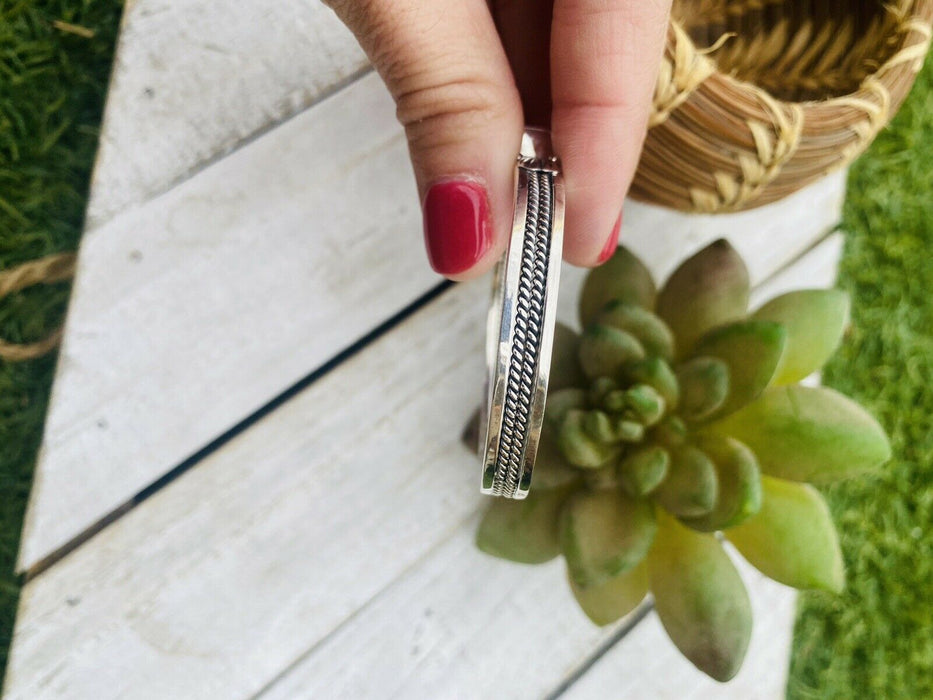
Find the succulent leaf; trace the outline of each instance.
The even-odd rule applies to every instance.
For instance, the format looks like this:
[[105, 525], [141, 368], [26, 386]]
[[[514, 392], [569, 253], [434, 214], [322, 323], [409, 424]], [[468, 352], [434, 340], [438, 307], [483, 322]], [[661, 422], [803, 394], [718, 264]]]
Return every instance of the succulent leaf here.
[[557, 439], [558, 444], [563, 454], [570, 463], [578, 467], [588, 469], [599, 468], [618, 456], [620, 449], [617, 445], [605, 443], [593, 438], [585, 429], [587, 411], [572, 409], [566, 413], [560, 427]]
[[658, 295], [656, 312], [666, 323], [676, 338], [678, 355], [682, 357], [689, 353], [698, 339], [710, 329], [739, 319], [746, 313], [749, 297], [750, 286], [747, 268], [739, 255], [727, 241], [721, 239], [708, 246], [690, 258], [675, 270]]
[[757, 457], [762, 473], [789, 480], [824, 483], [877, 469], [891, 457], [891, 448], [884, 431], [871, 415], [848, 398], [828, 388], [793, 385], [768, 389], [759, 399], [737, 412], [717, 422], [712, 429], [719, 434], [733, 436], [749, 446]]
[[571, 489], [567, 487], [559, 489], [532, 489], [525, 500], [499, 498], [491, 499], [478, 529], [476, 543], [479, 549], [494, 556], [516, 562], [534, 564], [549, 561], [560, 553], [558, 530], [559, 515]]
[[754, 453], [746, 446], [734, 439], [710, 435], [701, 437], [697, 445], [711, 458], [716, 467], [719, 495], [715, 506], [711, 512], [697, 518], [684, 519], [684, 523], [697, 530], [708, 532], [730, 528], [746, 520], [760, 510], [762, 501], [761, 475]]
[[597, 314], [611, 301], [620, 301], [632, 303], [650, 309], [655, 306], [656, 287], [649, 271], [639, 259], [624, 247], [620, 246], [612, 257], [605, 264], [590, 271], [587, 276], [582, 289], [580, 299], [580, 319], [584, 328], [594, 321]]
[[545, 426], [555, 434], [558, 433], [567, 413], [574, 409], [583, 409], [586, 405], [586, 394], [584, 390], [577, 388], [564, 388], [553, 392], [549, 392], [546, 399], [546, 407], [544, 421]]
[[633, 497], [640, 498], [650, 493], [662, 483], [667, 475], [670, 462], [670, 456], [664, 448], [653, 445], [640, 448], [624, 456], [618, 467], [619, 480], [623, 488]]
[[712, 330], [699, 341], [696, 347], [696, 355], [717, 358], [725, 362], [729, 369], [729, 392], [721, 407], [714, 412], [716, 416], [726, 415], [744, 406], [762, 393], [774, 376], [786, 344], [786, 330], [779, 324], [767, 321], [750, 320], [737, 322]]
[[654, 442], [668, 448], [675, 448], [684, 444], [687, 437], [687, 427], [683, 420], [677, 416], [668, 416], [652, 430], [651, 436]]
[[636, 338], [627, 332], [608, 326], [594, 324], [589, 326], [583, 335], [579, 347], [579, 356], [580, 364], [586, 376], [592, 379], [603, 376], [615, 376], [624, 365], [643, 359], [645, 355], [645, 350]]
[[753, 314], [753, 318], [780, 323], [786, 328], [788, 335], [786, 347], [772, 383], [780, 386], [798, 382], [821, 368], [839, 346], [848, 323], [850, 302], [847, 293], [837, 289], [813, 289], [794, 291], [780, 296], [768, 302]]
[[535, 491], [543, 489], [553, 489], [565, 486], [579, 480], [579, 472], [572, 467], [563, 455], [549, 431], [542, 431], [536, 454], [532, 478], [532, 487]]
[[597, 469], [586, 470], [583, 474], [583, 483], [585, 487], [593, 491], [612, 489], [619, 487], [618, 473], [615, 464], [611, 463]]
[[681, 394], [679, 407], [681, 416], [691, 421], [700, 421], [709, 417], [724, 404], [729, 392], [729, 368], [722, 360], [711, 357], [696, 357], [680, 366], [676, 372]]
[[626, 366], [623, 372], [625, 378], [634, 383], [640, 383], [649, 385], [659, 392], [666, 402], [668, 409], [673, 409], [677, 407], [680, 396], [680, 392], [678, 382], [674, 372], [669, 365], [662, 357], [652, 356]]
[[645, 427], [639, 422], [627, 419], [623, 417], [619, 419], [616, 425], [616, 435], [621, 442], [630, 443], [638, 443], [643, 440], [645, 433]]
[[647, 566], [643, 562], [634, 568], [624, 573], [611, 578], [601, 584], [583, 588], [574, 583], [573, 579], [569, 577], [572, 592], [583, 611], [591, 621], [600, 626], [611, 624], [633, 611], [645, 597], [648, 591]]
[[655, 424], [665, 415], [666, 403], [662, 395], [654, 388], [646, 384], [637, 384], [625, 392], [626, 405], [644, 426], [649, 427]]
[[695, 446], [685, 445], [671, 450], [671, 459], [667, 477], [655, 492], [655, 498], [668, 512], [681, 517], [698, 517], [710, 512], [715, 506], [718, 495], [718, 484], [715, 466], [708, 456]]
[[828, 508], [821, 494], [812, 486], [762, 476], [763, 502], [759, 513], [726, 533], [727, 537], [750, 563], [770, 578], [799, 589], [813, 588], [839, 593], [845, 585], [844, 565], [837, 534]]
[[555, 326], [548, 386], [550, 391], [556, 391], [568, 387], [573, 387], [583, 385], [585, 380], [578, 357], [579, 334], [565, 324], [558, 322]]
[[583, 421], [583, 427], [585, 432], [596, 441], [603, 443], [612, 443], [617, 441], [617, 437], [610, 418], [605, 412], [597, 410], [592, 410], [585, 413]]
[[624, 411], [627, 407], [628, 402], [627, 400], [626, 391], [617, 389], [604, 394], [601, 404], [609, 411], [616, 413]]
[[597, 378], [591, 383], [588, 394], [588, 399], [591, 406], [601, 406], [609, 410], [613, 410], [610, 405], [606, 403], [607, 397], [614, 392], [619, 392], [618, 385], [616, 381], [612, 378], [603, 376]]
[[701, 670], [717, 680], [724, 682], [732, 678], [741, 666], [751, 636], [752, 612], [748, 594], [734, 565], [714, 535], [694, 532], [668, 516], [658, 514], [659, 526], [655, 543], [648, 556], [649, 584], [654, 595], [656, 611], [670, 638], [685, 656]]
[[559, 530], [561, 550], [567, 560], [569, 574], [574, 583], [582, 588], [598, 585], [633, 568], [643, 560], [655, 536], [656, 524], [654, 510], [647, 501], [632, 499], [618, 489], [592, 491], [578, 491], [567, 500], [561, 512]]
[[674, 348], [674, 338], [672, 332], [660, 318], [647, 309], [637, 304], [616, 300], [609, 303], [595, 318], [597, 324], [613, 327], [628, 332], [639, 340], [645, 349], [648, 355], [657, 355], [669, 361], [672, 359]]

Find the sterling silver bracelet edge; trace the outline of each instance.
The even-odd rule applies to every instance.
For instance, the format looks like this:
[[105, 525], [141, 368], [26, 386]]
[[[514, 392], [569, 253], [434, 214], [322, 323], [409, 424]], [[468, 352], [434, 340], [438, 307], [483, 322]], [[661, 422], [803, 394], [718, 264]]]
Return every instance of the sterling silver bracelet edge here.
[[483, 460], [481, 492], [521, 500], [528, 494], [543, 421], [556, 313], [563, 235], [564, 191], [559, 162], [553, 154], [548, 133], [544, 130], [527, 129], [517, 164], [516, 204], [508, 250], [495, 270], [492, 301], [487, 318], [487, 389], [480, 449]]

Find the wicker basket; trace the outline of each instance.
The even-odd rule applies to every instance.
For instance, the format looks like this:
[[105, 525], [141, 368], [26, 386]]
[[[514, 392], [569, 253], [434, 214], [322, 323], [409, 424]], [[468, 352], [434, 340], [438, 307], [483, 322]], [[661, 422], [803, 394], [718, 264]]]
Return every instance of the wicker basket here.
[[851, 161], [866, 148], [904, 100], [930, 44], [933, 0], [712, 0], [675, 0], [666, 51], [657, 87], [647, 140], [631, 193], [636, 198], [685, 211], [718, 212], [742, 210], [775, 201]]

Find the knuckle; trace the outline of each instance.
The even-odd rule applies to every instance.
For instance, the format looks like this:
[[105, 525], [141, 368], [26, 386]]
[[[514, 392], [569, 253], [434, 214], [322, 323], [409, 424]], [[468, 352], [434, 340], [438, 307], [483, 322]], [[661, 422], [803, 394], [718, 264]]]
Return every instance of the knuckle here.
[[447, 145], [452, 141], [469, 139], [475, 130], [506, 116], [511, 103], [511, 97], [503, 88], [488, 80], [478, 76], [459, 76], [455, 78], [445, 78], [407, 87], [396, 96], [397, 118], [405, 128], [410, 143], [416, 148], [432, 148]]

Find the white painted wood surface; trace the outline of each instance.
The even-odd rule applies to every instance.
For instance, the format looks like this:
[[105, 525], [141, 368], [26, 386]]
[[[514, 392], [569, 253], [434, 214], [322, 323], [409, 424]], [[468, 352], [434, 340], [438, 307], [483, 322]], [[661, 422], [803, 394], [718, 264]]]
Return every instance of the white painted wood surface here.
[[[129, 503], [143, 489], [437, 283], [425, 265], [415, 191], [393, 107], [373, 73], [322, 101], [316, 101], [366, 66], [351, 37], [320, 3], [246, 0], [220, 4], [199, 0], [138, 0], [127, 8], [92, 193], [92, 226], [84, 238], [61, 358], [22, 539], [18, 569], [29, 570]], [[750, 262], [753, 278], [759, 281], [807, 247], [817, 234], [837, 222], [845, 180], [839, 173], [784, 202], [752, 212], [721, 217], [691, 217], [632, 202], [627, 207], [624, 238], [663, 275], [687, 253], [720, 235], [730, 236]], [[313, 107], [255, 139], [247, 138], [309, 103]], [[234, 153], [213, 163], [226, 149], [246, 143]]]
[[307, 108], [351, 76], [366, 68], [369, 63], [351, 35], [319, 0], [135, 0], [126, 4], [88, 213], [89, 227], [99, 226], [120, 211], [142, 203], [259, 132]]
[[[88, 233], [83, 246], [56, 383], [21, 545], [19, 568], [26, 571], [101, 520], [182, 461], [438, 282], [424, 262], [417, 202], [402, 139], [389, 102], [375, 75], [371, 75], [153, 200]], [[845, 178], [840, 173], [782, 202], [756, 211], [726, 216], [689, 216], [634, 202], [628, 204], [623, 239], [664, 277], [682, 257], [725, 234], [748, 259], [753, 280], [760, 281], [805, 249], [839, 217]]]
[[[505, 654], [516, 654], [513, 678], [542, 692], [556, 688], [606, 637], [573, 608], [558, 565], [534, 570], [497, 561], [476, 552], [470, 544], [478, 507], [475, 458], [458, 445], [459, 431], [475, 404], [481, 380], [481, 328], [487, 289], [482, 281], [450, 290], [107, 528], [29, 584], [24, 590], [7, 681], [7, 698], [39, 698], [250, 697], [263, 690], [271, 696], [382, 697], [387, 687], [406, 697], [454, 697], [493, 686], [477, 665], [504, 680], [497, 664]], [[785, 284], [816, 285], [811, 267], [784, 275]], [[488, 577], [506, 592], [492, 599], [480, 581]], [[502, 697], [517, 696], [519, 685], [506, 685]]]
[[413, 181], [405, 168], [406, 147], [394, 120], [394, 109], [373, 74], [143, 206], [126, 212], [84, 238], [59, 366], [21, 547], [20, 568], [27, 569], [133, 497], [140, 490], [440, 281], [428, 268], [422, 250], [419, 209]]

